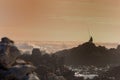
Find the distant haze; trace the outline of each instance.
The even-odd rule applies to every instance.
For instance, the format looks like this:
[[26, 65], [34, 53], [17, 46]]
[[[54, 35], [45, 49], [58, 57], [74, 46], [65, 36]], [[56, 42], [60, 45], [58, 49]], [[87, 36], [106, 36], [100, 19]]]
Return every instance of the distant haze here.
[[94, 37], [94, 41], [97, 42], [120, 43], [120, 0], [0, 0], [0, 37], [7, 36], [17, 41], [17, 40], [30, 41], [28, 40], [35, 41], [86, 41], [89, 39], [89, 35], [91, 35]]
[[[74, 47], [76, 47], [84, 43], [84, 42], [69, 41], [63, 41], [65, 42], [61, 41], [29, 41], [31, 42], [27, 41], [28, 42], [22, 41], [18, 41], [20, 42], [16, 42], [16, 45], [20, 50], [25, 51], [30, 51], [30, 53], [32, 49], [35, 48], [39, 48], [39, 49], [48, 53], [52, 53], [66, 49], [70, 49]], [[116, 43], [95, 43], [97, 47], [98, 46], [104, 46], [109, 49], [110, 48], [117, 48], [118, 44]]]

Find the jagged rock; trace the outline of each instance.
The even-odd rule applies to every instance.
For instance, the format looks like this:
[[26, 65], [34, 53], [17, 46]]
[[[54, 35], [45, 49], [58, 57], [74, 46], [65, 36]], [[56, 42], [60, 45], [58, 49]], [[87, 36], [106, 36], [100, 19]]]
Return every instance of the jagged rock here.
[[98, 46], [94, 43], [93, 42], [93, 38], [91, 37], [89, 41], [82, 44], [78, 46], [71, 49], [60, 51], [59, 51], [55, 53], [56, 55], [65, 57], [65, 64], [68, 65], [88, 65], [86, 66], [93, 65], [98, 66], [105, 65], [111, 62], [112, 63], [112, 61], [111, 61], [113, 56], [114, 56], [113, 54], [109, 54], [109, 49], [105, 48], [107, 47], [102, 46]]
[[35, 67], [31, 65], [16, 65], [9, 69], [10, 70], [6, 73], [10, 73], [7, 75], [13, 75], [19, 79], [19, 80], [23, 80], [21, 79], [25, 76], [28, 76], [26, 75], [30, 73], [30, 75], [33, 71], [34, 73]]
[[7, 68], [11, 67], [11, 65], [15, 62], [16, 58], [20, 56], [20, 51], [18, 50], [16, 46], [15, 47], [13, 41], [5, 37], [4, 39], [3, 37], [0, 43], [0, 65], [2, 65], [2, 66]]
[[[33, 66], [30, 62], [27, 62], [23, 60], [18, 59], [18, 58], [21, 54], [21, 53], [18, 48], [14, 45], [14, 41], [13, 41], [6, 37], [5, 37], [1, 39], [0, 46], [0, 80], [39, 80], [39, 79], [35, 73], [34, 75], [34, 72], [36, 68], [37, 67]], [[27, 77], [26, 79], [22, 79], [26, 77]]]
[[39, 48], [33, 48], [32, 53], [32, 55], [37, 56], [37, 55], [41, 56], [42, 53], [41, 52]]

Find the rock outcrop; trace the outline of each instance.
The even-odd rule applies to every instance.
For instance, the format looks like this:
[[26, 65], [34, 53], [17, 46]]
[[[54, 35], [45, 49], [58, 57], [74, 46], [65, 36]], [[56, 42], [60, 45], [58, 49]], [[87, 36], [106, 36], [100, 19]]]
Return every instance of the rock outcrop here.
[[87, 65], [87, 66], [91, 65], [100, 66], [104, 66], [110, 64], [114, 64], [118, 63], [120, 58], [119, 51], [120, 49], [119, 48], [115, 49], [108, 49], [104, 46], [98, 46], [94, 43], [93, 42], [93, 38], [91, 37], [89, 41], [82, 44], [76, 47], [69, 49], [61, 51], [56, 52], [55, 55], [61, 56], [65, 57], [65, 64], [70, 65]]
[[18, 59], [21, 54], [21, 53], [18, 48], [14, 45], [14, 41], [13, 41], [6, 37], [5, 37], [1, 39], [0, 46], [0, 80], [39, 80], [39, 79], [35, 73], [34, 70], [36, 69], [35, 66], [34, 66], [30, 63], [27, 62], [23, 60]]

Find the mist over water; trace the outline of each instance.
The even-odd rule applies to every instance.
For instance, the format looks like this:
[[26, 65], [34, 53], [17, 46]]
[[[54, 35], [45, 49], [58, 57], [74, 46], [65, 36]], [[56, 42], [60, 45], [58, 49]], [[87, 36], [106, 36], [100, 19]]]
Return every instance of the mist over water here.
[[[65, 49], [69, 49], [75, 47], [76, 47], [84, 42], [74, 41], [29, 41], [31, 42], [27, 41], [29, 42], [25, 41], [17, 41], [16, 44], [16, 46], [20, 49], [24, 51], [27, 51], [28, 49], [28, 51], [34, 48], [38, 48], [42, 50], [43, 51], [47, 52], [48, 53], [54, 53], [58, 51], [64, 50]], [[119, 43], [99, 43], [101, 42], [95, 44], [98, 46], [101, 45], [106, 47], [109, 48], [116, 48], [118, 44]]]

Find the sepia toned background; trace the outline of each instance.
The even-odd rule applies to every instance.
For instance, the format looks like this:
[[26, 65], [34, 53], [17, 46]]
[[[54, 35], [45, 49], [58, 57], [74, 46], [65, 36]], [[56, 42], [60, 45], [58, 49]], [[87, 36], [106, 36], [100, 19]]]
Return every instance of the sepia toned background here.
[[7, 36], [15, 40], [24, 40], [43, 41], [85, 41], [89, 39], [89, 34], [91, 34], [94, 38], [95, 42], [111, 42], [111, 43], [115, 42], [119, 43], [120, 41], [120, 1], [118, 0], [0, 0], [0, 37]]

